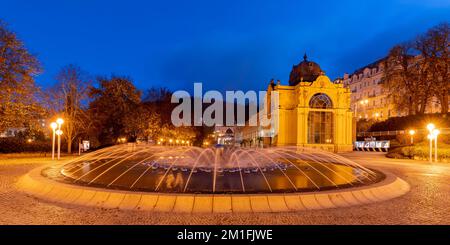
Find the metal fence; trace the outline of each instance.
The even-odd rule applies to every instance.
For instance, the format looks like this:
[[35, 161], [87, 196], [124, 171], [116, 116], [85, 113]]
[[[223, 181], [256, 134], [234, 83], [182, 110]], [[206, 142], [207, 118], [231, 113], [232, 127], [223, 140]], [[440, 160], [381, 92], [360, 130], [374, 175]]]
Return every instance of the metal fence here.
[[[410, 131], [408, 130], [398, 130], [394, 131], [386, 131], [366, 132], [359, 132], [357, 133], [357, 137], [366, 137], [385, 136], [392, 136], [406, 134]], [[441, 128], [443, 129], [438, 129], [440, 130], [440, 134], [450, 134], [450, 128]], [[429, 130], [425, 129], [418, 129], [420, 130], [415, 130], [416, 132], [416, 134], [427, 134]]]

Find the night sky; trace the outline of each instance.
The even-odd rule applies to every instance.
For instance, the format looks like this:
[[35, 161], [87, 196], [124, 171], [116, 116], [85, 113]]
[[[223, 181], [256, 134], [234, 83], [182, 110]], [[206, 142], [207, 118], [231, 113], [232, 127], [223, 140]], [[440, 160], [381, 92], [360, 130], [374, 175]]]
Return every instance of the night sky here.
[[286, 85], [292, 65], [301, 61], [305, 51], [310, 60], [317, 62], [331, 79], [353, 71], [384, 56], [392, 45], [409, 39], [437, 24], [450, 20], [450, 1], [421, 1], [319, 1], [215, 1], [101, 1], [97, 0], [45, 1], [0, 0], [0, 18], [7, 22], [32, 53], [37, 55], [44, 68], [44, 72], [36, 80], [42, 87], [54, 83], [55, 75], [62, 66], [73, 63], [93, 75], [123, 75], [131, 77], [140, 90], [156, 86], [165, 86], [172, 90], [192, 90], [193, 82], [204, 82], [204, 89], [229, 90], [260, 90], [266, 88], [271, 78], [279, 79]]

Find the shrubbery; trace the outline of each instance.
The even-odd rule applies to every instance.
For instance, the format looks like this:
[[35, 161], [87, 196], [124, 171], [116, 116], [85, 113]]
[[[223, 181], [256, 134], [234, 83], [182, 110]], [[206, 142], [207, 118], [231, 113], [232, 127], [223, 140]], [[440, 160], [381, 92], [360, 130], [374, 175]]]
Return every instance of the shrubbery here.
[[392, 117], [384, 121], [375, 123], [369, 128], [369, 132], [380, 131], [388, 131], [403, 130], [411, 128], [419, 129], [417, 128], [423, 128], [430, 122], [432, 122], [440, 128], [450, 128], [450, 113], [447, 113], [445, 116], [441, 114], [431, 114], [415, 115], [400, 117]]
[[[425, 160], [429, 159], [429, 148], [428, 144], [424, 143], [422, 144], [416, 144], [418, 145], [400, 147], [392, 150], [387, 154], [387, 157], [394, 158], [399, 158], [420, 159]], [[450, 145], [441, 143], [440, 146], [438, 142], [438, 160], [441, 161], [446, 161], [446, 162], [450, 161]], [[433, 159], [434, 157], [434, 148], [433, 150]]]
[[0, 153], [6, 153], [29, 152], [51, 152], [52, 148], [52, 142], [50, 141], [34, 141], [28, 142], [27, 140], [16, 137], [12, 138], [0, 138]]

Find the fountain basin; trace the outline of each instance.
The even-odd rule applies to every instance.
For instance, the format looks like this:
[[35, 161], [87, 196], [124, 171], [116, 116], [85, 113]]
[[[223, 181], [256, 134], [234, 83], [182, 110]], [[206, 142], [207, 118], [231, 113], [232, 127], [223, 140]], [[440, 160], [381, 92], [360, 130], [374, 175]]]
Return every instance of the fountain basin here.
[[392, 174], [366, 168], [339, 155], [308, 148], [292, 147], [261, 149], [247, 149], [237, 148], [223, 149], [187, 147], [160, 147], [130, 144], [111, 147], [96, 151], [62, 164], [44, 166], [33, 170], [19, 179], [17, 185], [20, 190], [35, 197], [59, 203], [74, 205], [131, 210], [192, 213], [286, 212], [319, 209], [345, 207], [383, 201], [400, 196], [409, 191], [409, 184]]
[[297, 147], [291, 147], [260, 149], [231, 148], [223, 149], [188, 147], [159, 147], [144, 145], [122, 146], [103, 151], [93, 153], [70, 162], [58, 168], [46, 168], [41, 172], [44, 176], [64, 183], [119, 190], [170, 193], [225, 194], [282, 193], [320, 191], [362, 186], [376, 183], [386, 178], [381, 172], [369, 169], [335, 154], [307, 148]]
[[[371, 185], [341, 189], [337, 189], [317, 192], [248, 194], [219, 194], [163, 193], [116, 190], [63, 183], [43, 176], [41, 172], [51, 166], [45, 166], [33, 170], [20, 178], [17, 184], [18, 189], [29, 195], [48, 201], [71, 205], [119, 209], [124, 210], [184, 213], [228, 213], [287, 212], [347, 207], [356, 205], [360, 205], [389, 200], [403, 195], [409, 191], [410, 187], [405, 181], [388, 172], [384, 172], [385, 178], [379, 182]], [[61, 166], [52, 166], [56, 169]]]

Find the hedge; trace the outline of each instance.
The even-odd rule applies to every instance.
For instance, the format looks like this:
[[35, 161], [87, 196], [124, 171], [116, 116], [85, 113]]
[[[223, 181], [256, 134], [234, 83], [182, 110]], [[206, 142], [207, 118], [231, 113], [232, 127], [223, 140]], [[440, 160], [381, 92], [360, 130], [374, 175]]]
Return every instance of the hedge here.
[[[20, 138], [14, 137], [10, 137], [12, 138], [0, 138], [0, 153], [7, 153], [30, 152], [51, 152], [52, 148], [52, 142], [50, 141], [35, 141], [29, 142], [26, 140]], [[65, 149], [64, 144], [62, 144], [62, 149]]]
[[[394, 149], [387, 154], [387, 157], [394, 158], [402, 158], [415, 159], [428, 160], [429, 158], [429, 146], [426, 144], [417, 144], [419, 145], [401, 147]], [[438, 160], [447, 162], [450, 161], [450, 145], [444, 144], [438, 144]], [[433, 148], [432, 156], [434, 159], [434, 155], [435, 153]]]
[[411, 128], [424, 128], [427, 123], [432, 122], [440, 128], [450, 128], [450, 113], [446, 114], [431, 114], [415, 115], [400, 117], [392, 117], [384, 121], [378, 122], [372, 124], [368, 131], [372, 132], [377, 131], [388, 131], [403, 130]]

